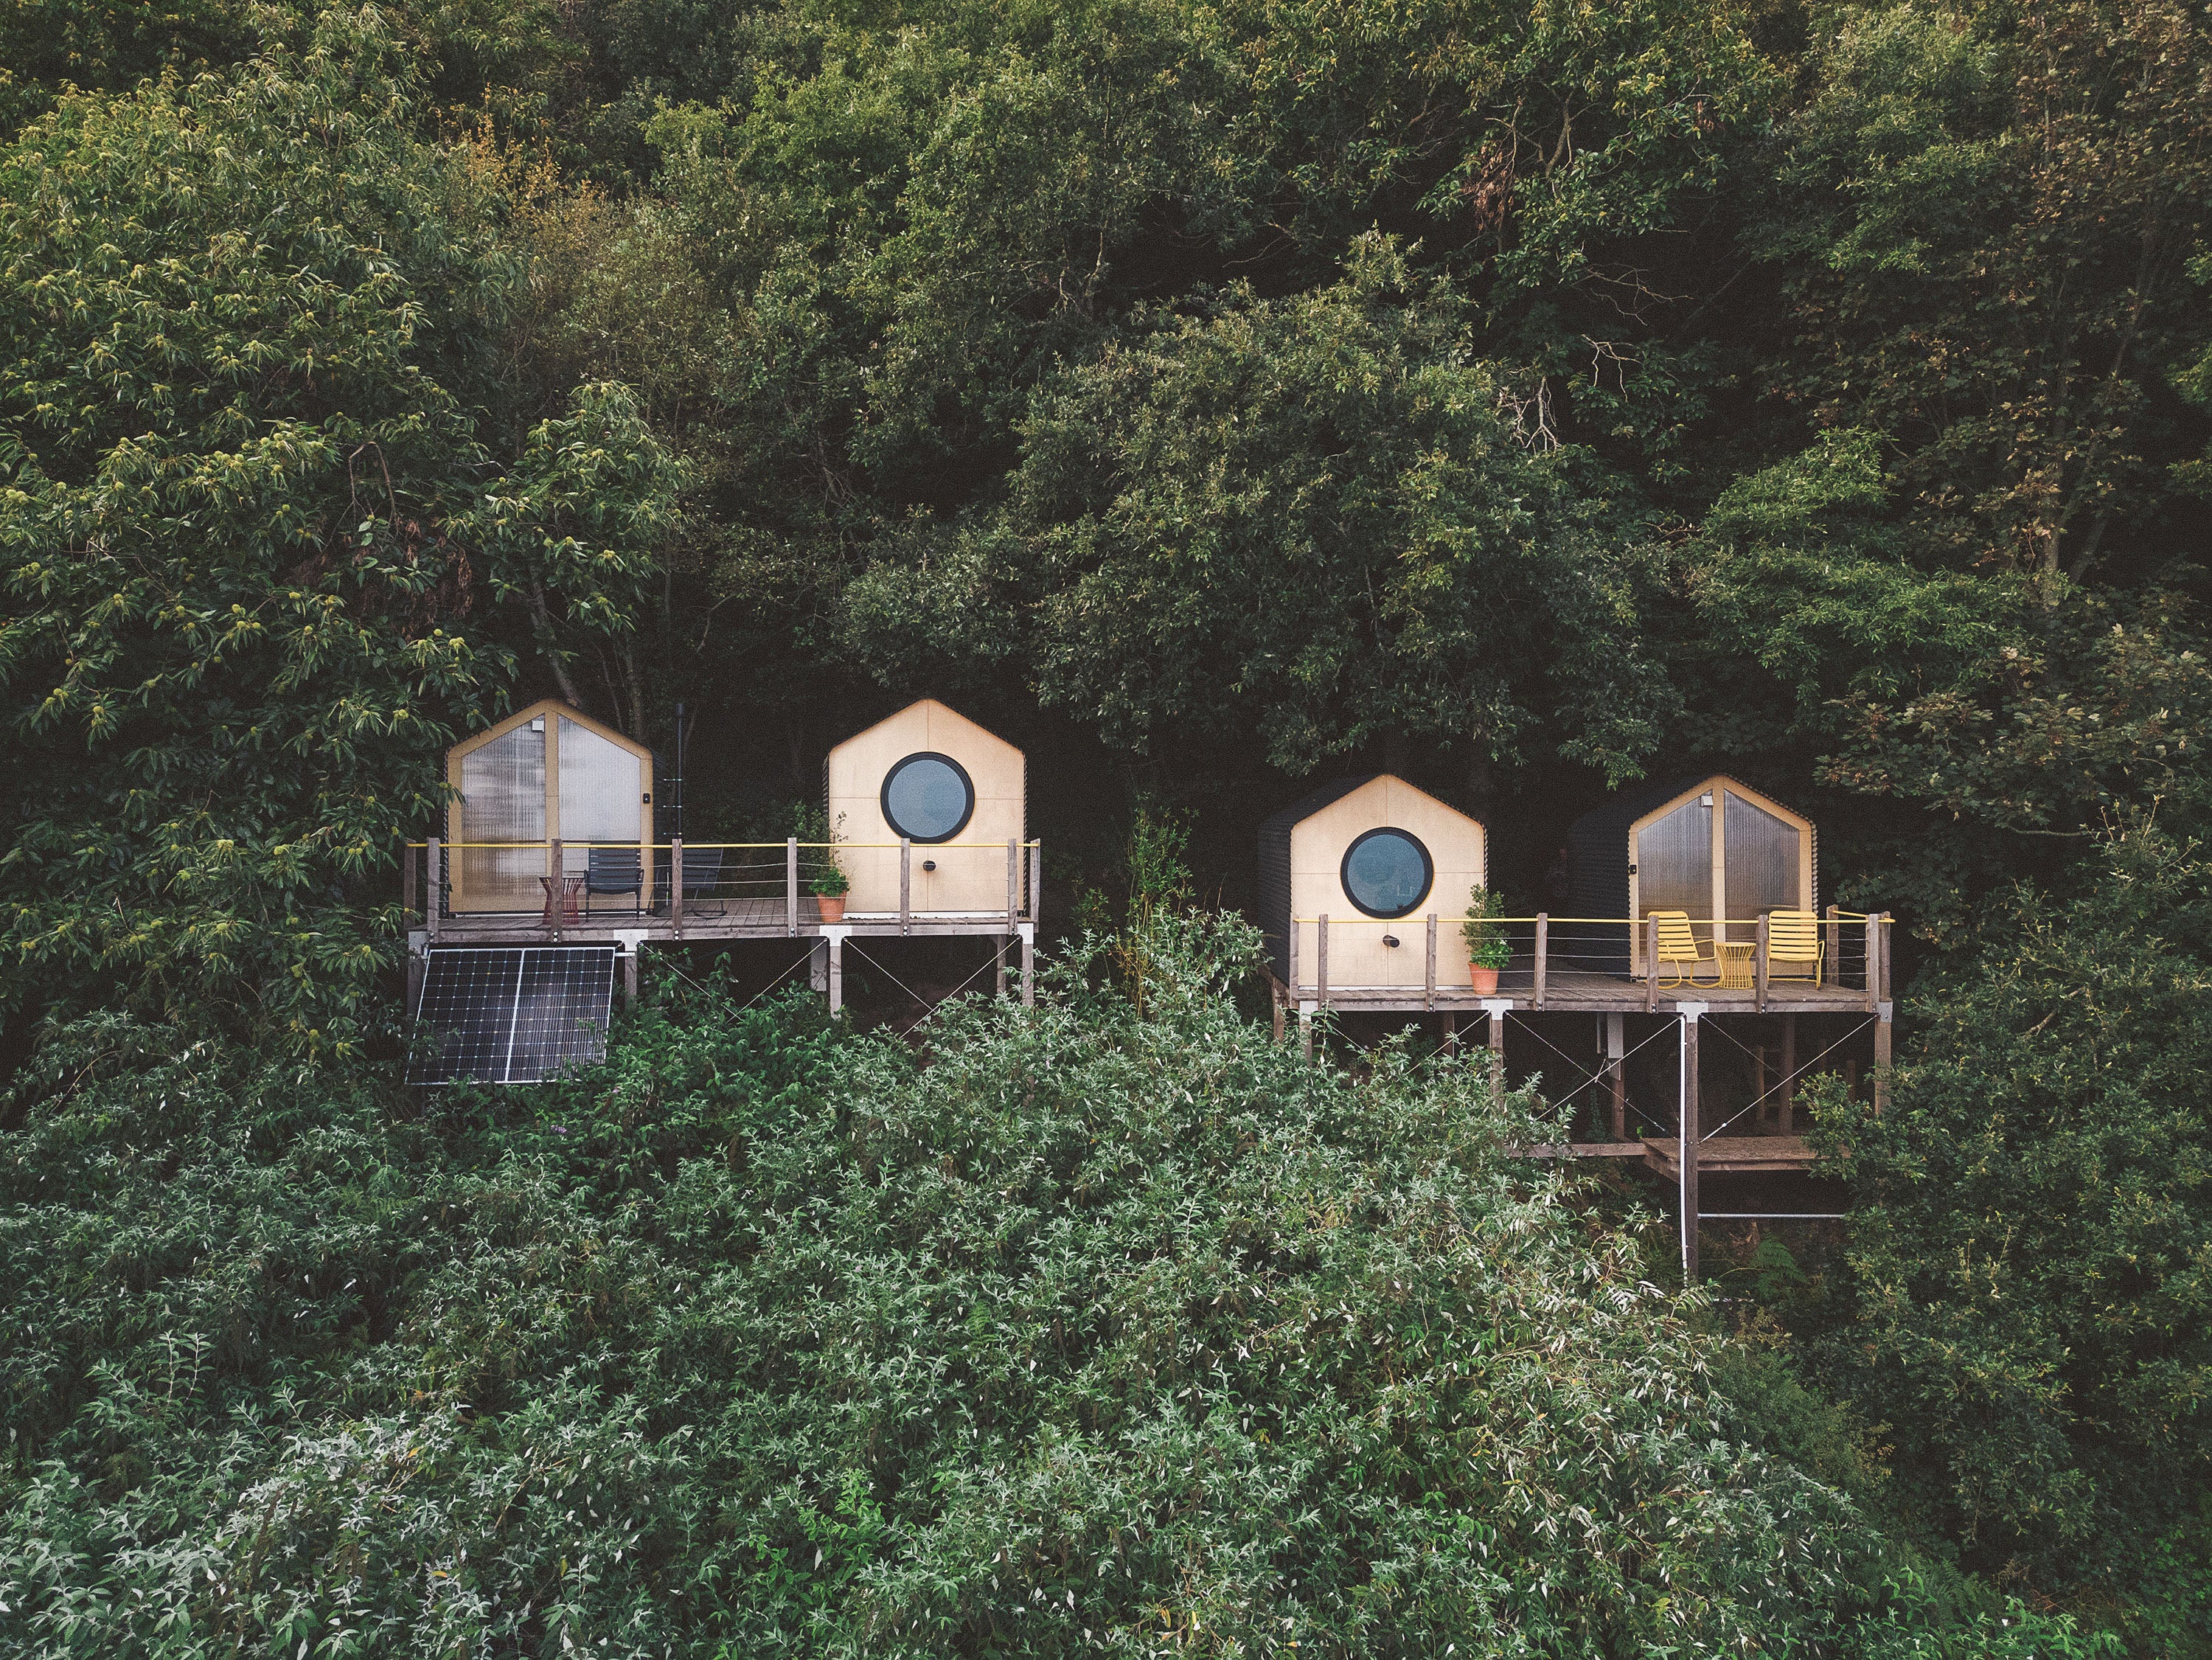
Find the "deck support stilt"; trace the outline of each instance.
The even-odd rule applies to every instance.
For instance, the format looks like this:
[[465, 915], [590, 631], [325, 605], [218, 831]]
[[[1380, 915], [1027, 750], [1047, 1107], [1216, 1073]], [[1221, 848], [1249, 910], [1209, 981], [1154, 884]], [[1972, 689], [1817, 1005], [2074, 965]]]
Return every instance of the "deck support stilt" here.
[[1796, 1079], [1796, 1015], [1793, 1012], [1785, 1012], [1783, 1017], [1781, 1064], [1783, 1076], [1780, 1086], [1778, 1117], [1780, 1132], [1785, 1135], [1794, 1134], [1794, 1096]]
[[1036, 922], [1032, 921], [1021, 927], [1021, 1000], [1024, 1006], [1034, 1006], [1036, 1000]]
[[809, 985], [811, 991], [819, 994], [826, 994], [829, 987], [827, 942], [819, 938], [810, 941], [808, 946]]
[[1625, 1080], [1625, 1017], [1620, 1013], [1609, 1013], [1601, 1017], [1604, 1027], [1604, 1048], [1611, 1088], [1610, 1123], [1613, 1141], [1619, 1144], [1626, 1141]]
[[1285, 1040], [1285, 1001], [1284, 989], [1280, 984], [1273, 982], [1271, 977], [1270, 989], [1271, 998], [1271, 1039], [1277, 1047], [1280, 1047]]
[[848, 930], [842, 927], [825, 927], [823, 931], [823, 939], [826, 957], [826, 987], [829, 1012], [833, 1021], [841, 1016], [844, 1003], [842, 949]]
[[426, 967], [427, 933], [410, 933], [408, 941], [406, 968], [406, 1009], [410, 1018], [413, 1018], [420, 1006]]
[[1007, 961], [1008, 949], [1013, 936], [1000, 936], [994, 940], [994, 997], [1004, 998], [1007, 990]]
[[1490, 1075], [1493, 1091], [1502, 1098], [1506, 1087], [1505, 1049], [1506, 1017], [1512, 1006], [1510, 1000], [1486, 1000], [1483, 1005], [1488, 1020], [1487, 1042], [1490, 1053]]
[[1698, 1229], [1700, 1204], [1698, 1168], [1702, 1136], [1698, 1095], [1699, 1022], [1705, 1010], [1703, 1005], [1686, 1002], [1676, 1005], [1680, 1023], [1680, 1098], [1678, 1119], [1681, 1246], [1685, 1285], [1696, 1285], [1699, 1275]]
[[1303, 1000], [1299, 1003], [1297, 1017], [1300, 1046], [1303, 1058], [1310, 1062], [1315, 1054], [1314, 1017], [1317, 1004]]

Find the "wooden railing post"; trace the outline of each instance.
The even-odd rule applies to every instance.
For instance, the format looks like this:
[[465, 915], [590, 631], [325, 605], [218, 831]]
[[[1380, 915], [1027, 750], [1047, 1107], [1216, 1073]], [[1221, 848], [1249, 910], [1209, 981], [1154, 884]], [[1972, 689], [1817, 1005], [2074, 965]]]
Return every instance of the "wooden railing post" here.
[[1328, 949], [1327, 931], [1328, 918], [1325, 912], [1318, 916], [1317, 929], [1316, 972], [1316, 1001], [1325, 1006], [1328, 999]]
[[1018, 838], [1010, 838], [1006, 844], [1006, 922], [1011, 931], [1018, 919], [1019, 905], [1019, 850]]
[[794, 936], [798, 933], [799, 913], [799, 845], [795, 836], [787, 841], [787, 934]]
[[1041, 839], [1032, 841], [1030, 850], [1030, 898], [1029, 920], [1034, 928], [1041, 921], [1042, 891], [1043, 879]]
[[1868, 913], [1865, 923], [1865, 959], [1863, 973], [1865, 1007], [1869, 1013], [1876, 1011], [1881, 994], [1881, 924], [1878, 914]]
[[1437, 913], [1430, 913], [1426, 919], [1426, 939], [1425, 978], [1425, 1009], [1433, 1008], [1437, 982], [1438, 952], [1439, 916]]
[[1758, 919], [1754, 959], [1755, 1009], [1762, 1013], [1767, 1006], [1769, 982], [1769, 952], [1771, 936], [1771, 914], [1762, 912]]
[[680, 934], [683, 924], [684, 879], [684, 854], [682, 838], [679, 834], [671, 836], [671, 894], [670, 914], [672, 924]]
[[1548, 917], [1547, 913], [1539, 913], [1535, 920], [1534, 979], [1534, 1005], [1540, 1012], [1545, 1006], [1547, 986]]
[[1647, 1012], [1656, 1012], [1657, 990], [1658, 949], [1659, 929], [1656, 917], [1646, 918], [1644, 956], [1646, 982], [1645, 1008]]
[[1833, 976], [1836, 985], [1840, 988], [1843, 983], [1840, 954], [1841, 933], [1838, 907], [1832, 902], [1826, 909], [1826, 958], [1827, 972]]
[[564, 927], [567, 920], [565, 882], [565, 856], [562, 840], [549, 841], [547, 860], [548, 873], [552, 879], [549, 885], [545, 925], [556, 930]]
[[401, 863], [403, 925], [410, 919], [416, 908], [417, 885], [416, 853], [411, 844], [403, 842]]
[[1877, 1003], [1875, 1032], [1875, 1067], [1872, 1083], [1873, 1109], [1877, 1116], [1886, 1110], [1889, 1098], [1889, 1074], [1893, 1059], [1893, 1007], [1889, 971], [1888, 914], [1884, 912], [1873, 923], [1878, 956], [1878, 972], [1875, 976], [1881, 995]]
[[425, 929], [429, 937], [434, 939], [439, 934], [444, 904], [444, 865], [442, 843], [439, 838], [433, 836], [428, 840], [425, 877], [427, 890], [425, 907]]
[[1298, 920], [1292, 914], [1288, 921], [1285, 969], [1288, 988], [1294, 1000], [1297, 998], [1299, 989], [1297, 951]]
[[899, 913], [900, 930], [902, 935], [910, 931], [911, 907], [912, 842], [910, 837], [902, 836], [899, 844], [900, 869], [899, 891]]

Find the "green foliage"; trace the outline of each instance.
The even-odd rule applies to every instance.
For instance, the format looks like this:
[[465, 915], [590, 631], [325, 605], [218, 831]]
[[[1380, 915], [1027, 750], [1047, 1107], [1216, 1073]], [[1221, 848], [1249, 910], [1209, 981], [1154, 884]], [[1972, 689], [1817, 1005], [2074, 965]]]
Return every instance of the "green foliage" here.
[[1002, 520], [973, 530], [974, 560], [1009, 575], [1003, 604], [1035, 616], [1041, 696], [1090, 714], [1109, 739], [1141, 750], [1157, 732], [1201, 720], [1256, 735], [1273, 764], [1296, 773], [1393, 732], [1455, 745], [1472, 760], [1520, 755], [1530, 739], [1617, 775], [1630, 772], [1655, 742], [1664, 689], [1632, 635], [1628, 584], [1604, 547], [1599, 511], [1577, 496], [1568, 457], [1537, 455], [1505, 412], [1495, 376], [1467, 357], [1466, 314], [1447, 288], [1418, 280], [1398, 246], [1366, 240], [1338, 283], [1278, 303], [1232, 289], [1192, 314], [1140, 313], [1129, 337], [1042, 386], [1024, 428], [1024, 452]]
[[1562, 1183], [1502, 1153], [1534, 1127], [1487, 1088], [1486, 1070], [1383, 1051], [1358, 1080], [1274, 1046], [1225, 997], [1255, 944], [1242, 927], [1163, 919], [1147, 1018], [1116, 994], [1063, 989], [1034, 1012], [978, 1000], [939, 1014], [927, 1065], [894, 1038], [835, 1036], [805, 1000], [743, 1009], [718, 989], [663, 991], [620, 1033], [604, 1067], [538, 1091], [447, 1097], [418, 1119], [325, 1073], [269, 1069], [210, 1044], [179, 1055], [129, 1019], [92, 1021], [21, 1091], [4, 1183], [7, 1463], [0, 1641], [21, 1654], [260, 1652], [432, 1653], [477, 1645], [688, 1652], [1204, 1651], [1322, 1654], [1778, 1651], [1949, 1655], [1906, 1603], [1852, 1502], [1771, 1454], [1713, 1371], [1729, 1347], [1643, 1274], [1634, 1239], [1589, 1232]]
[[2057, 1584], [2100, 1572], [2123, 1584], [2156, 1533], [2172, 1528], [2212, 1481], [2212, 1445], [2199, 1405], [2211, 1377], [2212, 1140], [2201, 1104], [2201, 1078], [2212, 1049], [2206, 954], [2212, 875], [2198, 851], [2144, 824], [2114, 836], [2098, 880], [2068, 904], [2024, 891], [1984, 919], [1984, 954], [1921, 989], [1915, 1006], [1927, 1031], [1921, 1052], [1899, 1068], [1888, 1110], [1880, 1115], [1832, 1090], [1819, 1098], [1819, 1137], [1838, 1170], [1861, 1185], [1850, 1255], [1853, 1294], [1824, 1350], [1833, 1383], [1891, 1427], [1899, 1482], [1983, 1566], [2019, 1567]]
[[276, 47], [235, 73], [115, 100], [67, 99], [0, 160], [0, 357], [9, 368], [0, 404], [0, 666], [14, 762], [4, 789], [17, 830], [0, 862], [1, 1010], [15, 1021], [122, 997], [136, 1008], [216, 1015], [299, 1051], [356, 1053], [396, 918], [386, 891], [400, 843], [442, 804], [438, 751], [506, 691], [516, 666], [500, 607], [526, 599], [541, 632], [621, 629], [635, 615], [648, 544], [666, 527], [670, 464], [619, 387], [584, 387], [569, 417], [540, 424], [506, 475], [477, 441], [470, 407], [516, 265], [489, 237], [451, 230], [447, 203], [468, 182], [408, 131], [409, 76], [372, 19], [331, 17], [298, 52]]

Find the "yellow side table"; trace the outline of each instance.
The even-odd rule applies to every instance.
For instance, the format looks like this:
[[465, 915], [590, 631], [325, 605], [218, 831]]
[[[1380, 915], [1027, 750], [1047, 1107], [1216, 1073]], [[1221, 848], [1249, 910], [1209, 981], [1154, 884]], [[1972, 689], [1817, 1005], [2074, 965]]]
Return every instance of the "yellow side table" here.
[[1723, 988], [1751, 989], [1754, 984], [1754, 961], [1757, 947], [1754, 941], [1722, 940], [1716, 942], [1719, 967], [1718, 986]]

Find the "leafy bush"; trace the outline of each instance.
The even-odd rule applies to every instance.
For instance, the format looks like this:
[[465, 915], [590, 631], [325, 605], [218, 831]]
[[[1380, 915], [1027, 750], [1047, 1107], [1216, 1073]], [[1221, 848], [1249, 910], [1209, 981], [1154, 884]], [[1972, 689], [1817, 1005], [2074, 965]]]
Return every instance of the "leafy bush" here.
[[666, 990], [621, 1032], [605, 1066], [540, 1091], [442, 1097], [419, 1119], [319, 1073], [228, 1070], [219, 1051], [165, 1052], [160, 1031], [116, 1018], [93, 1024], [27, 1087], [0, 1168], [0, 1407], [9, 1426], [0, 1642], [14, 1653], [251, 1653], [690, 1652], [1550, 1653], [1802, 1650], [1844, 1628], [1871, 1654], [1954, 1652], [1875, 1645], [1928, 1622], [1870, 1612], [1893, 1601], [1853, 1501], [1771, 1452], [1712, 1368], [1727, 1347], [1642, 1273], [1635, 1239], [1590, 1233], [1559, 1177], [1502, 1153], [1533, 1128], [1470, 1067], [1385, 1050], [1358, 1080], [1277, 1048], [1227, 1000], [1252, 942], [1241, 927], [1166, 922], [1157, 943], [1146, 1015], [1067, 975], [1034, 1012], [980, 1000], [941, 1012], [925, 1057], [891, 1039], [834, 1033], [807, 1001], [742, 1009], [718, 990]]

